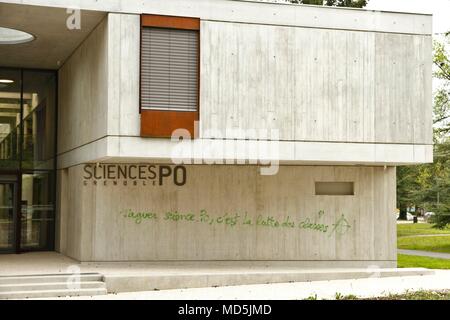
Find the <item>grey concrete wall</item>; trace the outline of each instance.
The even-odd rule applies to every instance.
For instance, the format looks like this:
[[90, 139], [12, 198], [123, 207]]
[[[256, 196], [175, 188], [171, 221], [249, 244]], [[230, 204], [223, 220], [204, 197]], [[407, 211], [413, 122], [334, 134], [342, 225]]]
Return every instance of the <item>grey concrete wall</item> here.
[[[201, 21], [200, 138], [226, 138], [228, 129], [280, 129], [280, 140], [305, 141], [425, 144], [432, 144], [431, 53], [431, 36], [293, 27], [211, 21]], [[120, 135], [138, 136], [140, 127], [139, 117], [136, 113], [139, 91], [139, 67], [136, 63], [139, 59], [139, 16], [110, 14], [109, 19], [111, 38], [110, 42], [112, 77], [110, 112], [113, 118], [109, 118], [108, 132]], [[242, 133], [234, 138], [253, 138]]]
[[[431, 37], [426, 34], [363, 31], [217, 21], [203, 19], [201, 25], [200, 126], [200, 138], [208, 144], [216, 144], [210, 139], [227, 137], [227, 129], [279, 129], [281, 163], [304, 164], [314, 163], [329, 164], [397, 165], [432, 161], [431, 96]], [[61, 70], [60, 140], [58, 166], [62, 168], [89, 161], [143, 161], [170, 161], [172, 146], [170, 142], [140, 137], [139, 98], [139, 56], [140, 24], [138, 15], [109, 13], [107, 20], [88, 38]], [[252, 132], [242, 132], [232, 138], [253, 138]], [[401, 21], [417, 22], [415, 15], [406, 15]], [[342, 150], [339, 155], [329, 150]], [[417, 16], [428, 21], [429, 16]]]
[[[223, 21], [278, 25], [297, 26], [320, 28], [373, 31], [416, 34], [432, 34], [431, 14], [421, 14], [394, 12], [383, 12], [375, 10], [299, 5], [253, 1], [229, 0], [154, 0], [150, 1], [134, 0], [116, 0], [112, 1], [80, 0], [76, 5], [81, 9], [130, 14], [154, 14], [191, 17], [198, 17], [205, 20]], [[48, 6], [66, 8], [68, 3], [63, 0], [6, 0], [11, 3]]]
[[140, 91], [139, 87], [140, 75], [140, 15], [108, 14], [108, 64], [108, 135], [135, 136], [140, 136], [139, 95]]
[[[200, 100], [201, 138], [224, 138], [228, 129], [280, 129], [280, 140], [432, 144], [431, 75], [431, 36], [320, 29], [201, 21], [201, 96]], [[242, 133], [239, 138], [253, 138]]]
[[[156, 261], [211, 261], [215, 260], [238, 261], [316, 261], [320, 265], [330, 260], [341, 262], [358, 261], [359, 266], [366, 264], [394, 265], [396, 260], [395, 215], [395, 167], [360, 167], [282, 166], [277, 176], [261, 176], [256, 166], [188, 166], [186, 184], [178, 187], [167, 177], [162, 186], [147, 181], [145, 187], [139, 179], [136, 186], [130, 179], [127, 186], [123, 185], [124, 179], [106, 181], [100, 178], [95, 186], [92, 179], [83, 179], [86, 174], [82, 165], [67, 169], [63, 190], [65, 207], [61, 226], [62, 252], [80, 261], [125, 261], [129, 260]], [[355, 196], [314, 196], [314, 181], [354, 181]], [[165, 219], [166, 213], [175, 211], [179, 214], [194, 214], [194, 221]], [[267, 220], [268, 216], [280, 222], [278, 227], [258, 225], [257, 221]], [[326, 232], [305, 227], [308, 221], [328, 226]], [[155, 213], [158, 218], [136, 219], [138, 212]], [[333, 229], [342, 216], [350, 228]], [[295, 226], [281, 225], [287, 218]], [[202, 213], [206, 212], [209, 218], [202, 220]], [[235, 214], [240, 215], [232, 225]], [[130, 218], [130, 209], [135, 215]], [[252, 225], [245, 224], [248, 219]]]
[[56, 223], [56, 250], [74, 258], [79, 258], [91, 254], [85, 250], [90, 247], [90, 243], [92, 243], [92, 231], [91, 227], [96, 215], [91, 209], [86, 207], [85, 195], [81, 193], [76, 183], [72, 183], [80, 178], [74, 170], [65, 169], [57, 171], [58, 190], [57, 195], [57, 207], [58, 215]]
[[108, 97], [108, 24], [105, 18], [76, 50], [60, 69], [58, 73], [59, 77], [58, 134], [58, 154], [64, 153], [96, 140], [107, 135]]

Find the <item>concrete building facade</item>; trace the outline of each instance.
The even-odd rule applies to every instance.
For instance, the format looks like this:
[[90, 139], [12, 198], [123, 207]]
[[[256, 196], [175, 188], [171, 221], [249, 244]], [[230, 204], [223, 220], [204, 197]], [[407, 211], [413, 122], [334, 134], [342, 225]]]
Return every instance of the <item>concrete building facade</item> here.
[[[20, 252], [28, 232], [44, 233], [47, 240], [29, 250], [55, 250], [81, 262], [149, 261], [163, 263], [227, 263], [277, 265], [300, 267], [396, 267], [396, 166], [432, 162], [432, 119], [431, 76], [432, 48], [430, 15], [228, 0], [80, 1], [68, 10], [65, 1], [0, 1], [0, 27], [19, 29], [34, 36], [34, 41], [12, 45], [0, 44], [0, 78], [9, 79], [16, 70], [22, 86], [0, 89], [0, 106], [11, 113], [11, 103], [21, 112], [13, 117], [20, 132], [18, 166], [10, 169], [11, 153], [4, 153], [3, 201], [11, 203], [1, 238], [5, 250]], [[43, 68], [52, 75], [50, 94], [43, 100], [34, 85], [43, 79], [27, 82], [27, 74]], [[57, 130], [45, 133], [39, 126], [38, 103], [32, 104], [33, 98], [44, 101]], [[26, 113], [35, 113], [32, 158], [27, 160], [23, 145], [27, 135]], [[54, 149], [46, 153], [40, 135], [54, 139]], [[43, 185], [54, 194], [41, 202]], [[40, 177], [45, 170], [49, 177], [47, 186]], [[28, 212], [31, 220], [27, 228], [23, 212]], [[38, 215], [45, 204], [48, 215]], [[26, 193], [34, 193], [26, 204]]]

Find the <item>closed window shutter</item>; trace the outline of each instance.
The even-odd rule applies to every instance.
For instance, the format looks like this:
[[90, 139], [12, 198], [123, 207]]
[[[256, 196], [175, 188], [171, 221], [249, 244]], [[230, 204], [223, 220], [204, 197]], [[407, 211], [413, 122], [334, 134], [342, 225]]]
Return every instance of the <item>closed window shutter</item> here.
[[195, 30], [167, 29], [162, 28], [144, 27], [142, 31], [141, 68], [141, 109], [180, 111], [197, 111], [198, 99], [198, 42], [199, 33]]

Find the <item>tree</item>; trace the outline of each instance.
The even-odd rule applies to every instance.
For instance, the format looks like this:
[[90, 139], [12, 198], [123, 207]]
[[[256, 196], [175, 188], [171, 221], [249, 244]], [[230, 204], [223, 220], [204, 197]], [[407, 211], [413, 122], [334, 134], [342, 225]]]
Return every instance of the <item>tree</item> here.
[[446, 140], [435, 145], [435, 150], [434, 155], [435, 159], [433, 165], [430, 166], [431, 168], [430, 182], [427, 188], [424, 189], [422, 195], [423, 199], [422, 200], [429, 209], [435, 213], [431, 220], [437, 228], [443, 228], [450, 224], [450, 138], [446, 138]]
[[434, 46], [434, 54], [433, 58], [434, 68], [433, 77], [438, 80], [440, 84], [434, 95], [433, 115], [434, 133], [434, 162], [431, 164], [427, 164], [416, 166], [398, 168], [397, 175], [397, 194], [398, 204], [401, 214], [401, 218], [406, 218], [406, 213], [405, 208], [412, 205], [419, 206], [435, 213], [435, 216], [431, 219], [435, 227], [442, 228], [450, 224], [450, 101], [450, 64], [448, 48], [450, 45], [450, 32], [446, 34], [441, 42], [435, 41]]
[[325, 3], [328, 6], [347, 7], [362, 8], [366, 6], [369, 1], [370, 0], [326, 0]]
[[417, 180], [418, 172], [418, 166], [401, 166], [397, 168], [397, 208], [400, 210], [399, 217], [400, 220], [407, 220], [407, 208], [416, 205], [417, 201], [414, 191], [418, 186]]
[[436, 41], [434, 43], [434, 54], [433, 61], [435, 68], [433, 76], [441, 82], [441, 84], [437, 90], [434, 99], [434, 116], [433, 120], [435, 127], [435, 135], [437, 139], [447, 136], [450, 132], [450, 56], [448, 48], [450, 47], [450, 32], [447, 32], [442, 42]]
[[330, 6], [343, 7], [347, 7], [362, 8], [366, 6], [369, 1], [370, 0], [291, 0], [288, 2], [300, 4], [315, 5], [323, 5]]
[[442, 42], [434, 41], [434, 52], [433, 61], [435, 68], [434, 77], [440, 81], [440, 85], [437, 90], [434, 97], [434, 114], [433, 118], [434, 128], [434, 139], [435, 143], [434, 154], [434, 162], [430, 171], [430, 182], [423, 191], [423, 201], [435, 215], [432, 220], [436, 228], [443, 228], [450, 224], [450, 60], [450, 56], [448, 48], [450, 47], [450, 32], [447, 31]]

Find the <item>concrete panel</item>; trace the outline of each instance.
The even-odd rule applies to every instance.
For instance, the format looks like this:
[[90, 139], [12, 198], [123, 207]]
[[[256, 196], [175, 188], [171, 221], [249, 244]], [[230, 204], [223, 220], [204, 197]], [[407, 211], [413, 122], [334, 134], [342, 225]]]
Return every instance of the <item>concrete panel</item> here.
[[139, 96], [140, 90], [139, 86], [140, 62], [140, 15], [109, 14], [108, 17], [108, 122], [108, 135], [127, 135], [140, 136], [140, 131]]
[[140, 271], [140, 274], [105, 274], [105, 281], [109, 293], [161, 290], [188, 288], [213, 287], [253, 284], [322, 281], [326, 281], [342, 279], [356, 279], [367, 278], [376, 276], [380, 278], [387, 277], [400, 277], [421, 275], [421, 276], [434, 274], [433, 270], [421, 268], [407, 269], [394, 269], [395, 263], [390, 262], [386, 263], [378, 262], [376, 266], [361, 262], [350, 261], [348, 269], [335, 269], [333, 262], [326, 262], [328, 269], [317, 270], [320, 262], [304, 263], [314, 269], [298, 270], [286, 267], [286, 262], [283, 262], [285, 269], [270, 268], [252, 269], [249, 262], [240, 269], [215, 270], [210, 267], [207, 271], [199, 272], [198, 262], [195, 271], [178, 268], [174, 270], [167, 267], [165, 274]]
[[[97, 162], [108, 161], [119, 162], [123, 161], [140, 162], [169, 162], [174, 161], [187, 164], [225, 164], [228, 159], [231, 163], [237, 164], [237, 159], [247, 161], [251, 160], [252, 151], [267, 148], [272, 151], [270, 158], [265, 158], [273, 163], [290, 164], [354, 165], [389, 165], [387, 166], [426, 163], [433, 163], [433, 145], [393, 144], [347, 143], [312, 142], [292, 142], [286, 141], [272, 142], [267, 145], [259, 141], [242, 140], [237, 143], [231, 158], [225, 142], [220, 140], [204, 139], [189, 141], [186, 148], [179, 149], [179, 143], [165, 139], [152, 139], [136, 137], [117, 137], [109, 136], [65, 153], [58, 157], [58, 168], [65, 168], [87, 162]], [[180, 153], [180, 150], [187, 150], [187, 153]]]
[[[395, 261], [395, 169], [378, 167], [281, 167], [277, 176], [261, 176], [256, 166], [186, 166], [186, 184], [178, 186], [172, 181], [173, 177], [163, 178], [163, 185], [159, 185], [159, 180], [128, 180], [125, 187], [123, 179], [87, 179], [88, 175], [83, 166], [68, 168], [68, 185], [67, 215], [72, 220], [66, 222], [66, 232], [71, 234], [73, 248], [61, 252], [81, 261], [162, 261], [213, 260], [324, 261], [328, 260], [347, 261]], [[355, 196], [314, 196], [315, 181], [351, 181], [355, 183]], [[139, 211], [148, 213], [143, 219], [139, 219]], [[99, 165], [97, 175], [101, 175], [103, 167]], [[184, 214], [184, 219], [176, 220], [180, 214]], [[155, 165], [157, 173], [160, 167]]]
[[[260, 132], [248, 129], [262, 130], [271, 138], [270, 129], [278, 130], [278, 158], [281, 163], [304, 164], [314, 163], [327, 164], [397, 165], [432, 161], [431, 147], [431, 60], [427, 56], [431, 49], [429, 36], [406, 35], [235, 23], [202, 21], [201, 44], [200, 138], [193, 142], [192, 158], [205, 158], [207, 150], [220, 150], [209, 155], [214, 160], [229, 157], [220, 148], [221, 141], [208, 138], [230, 138], [229, 130], [238, 129], [231, 138], [250, 138], [239, 142], [245, 148], [263, 148], [264, 142], [255, 140]], [[85, 162], [122, 158], [131, 160], [166, 161], [172, 158], [175, 144], [168, 140], [139, 138], [139, 15], [109, 14], [107, 19], [86, 41], [61, 70], [61, 92], [60, 133], [58, 166], [62, 168]], [[391, 61], [394, 56], [390, 51], [405, 55], [404, 61]], [[89, 66], [94, 56], [99, 63]], [[239, 154], [235, 158], [246, 159], [246, 154]], [[400, 72], [405, 72], [405, 77], [399, 78]], [[418, 72], [407, 72], [409, 68]]]
[[108, 27], [106, 18], [90, 35], [73, 54], [59, 71], [59, 78], [58, 145], [58, 155], [65, 152], [96, 140], [107, 135], [108, 95]]
[[432, 118], [431, 78], [432, 62], [431, 37], [404, 35], [396, 35], [376, 33], [375, 74], [375, 141], [382, 142], [413, 143], [420, 144], [432, 144]]
[[[155, 0], [150, 1], [134, 0], [111, 0], [107, 1], [89, 0], [80, 0], [76, 2], [76, 6], [82, 9], [112, 12], [141, 14], [145, 13], [178, 16], [197, 17], [206, 20], [240, 22], [260, 24], [299, 26], [318, 28], [376, 31], [397, 33], [432, 34], [431, 15], [421, 14], [400, 13], [348, 8], [340, 8], [278, 3], [271, 3], [255, 1], [227, 0]], [[63, 0], [7, 0], [3, 2], [60, 7], [67, 8], [67, 1]]]
[[[280, 140], [299, 141], [322, 141], [430, 144], [432, 139], [431, 128], [431, 37], [425, 36], [315, 29], [202, 21], [201, 26], [201, 87], [200, 98], [201, 138], [225, 138], [229, 129], [256, 130], [278, 129]], [[253, 131], [239, 133], [238, 138], [252, 138]]]

